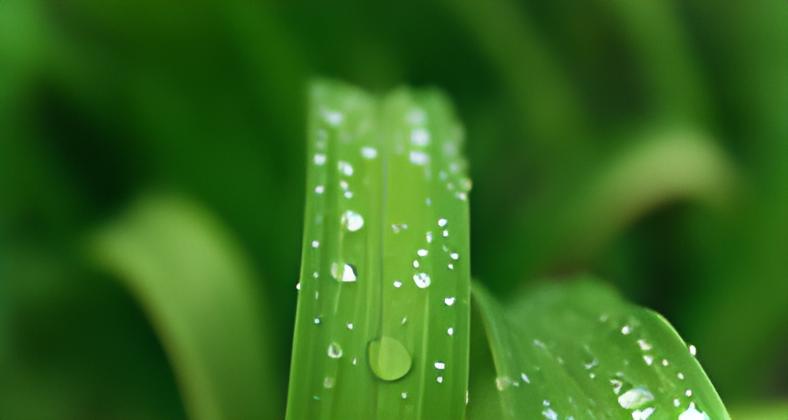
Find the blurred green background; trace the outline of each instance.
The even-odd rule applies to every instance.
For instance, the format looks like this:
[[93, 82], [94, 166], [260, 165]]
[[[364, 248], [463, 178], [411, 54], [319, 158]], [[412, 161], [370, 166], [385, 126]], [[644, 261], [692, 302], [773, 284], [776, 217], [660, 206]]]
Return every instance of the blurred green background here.
[[610, 281], [633, 301], [660, 310], [699, 350], [700, 360], [728, 405], [788, 398], [788, 138], [788, 3], [783, 0], [722, 1], [408, 0], [398, 2], [203, 0], [184, 2], [97, 0], [0, 0], [0, 419], [178, 419], [187, 416], [169, 357], [142, 304], [89, 257], [86, 244], [93, 233], [114, 220], [140, 197], [165, 192], [188, 198], [211, 212], [238, 242], [254, 273], [254, 301], [266, 313], [267, 347], [276, 360], [268, 375], [281, 386], [280, 401], [286, 386], [300, 252], [304, 176], [305, 88], [314, 76], [337, 78], [380, 92], [402, 84], [440, 87], [452, 97], [467, 130], [467, 149], [474, 186], [471, 203], [473, 274], [501, 297], [539, 279], [589, 270]]

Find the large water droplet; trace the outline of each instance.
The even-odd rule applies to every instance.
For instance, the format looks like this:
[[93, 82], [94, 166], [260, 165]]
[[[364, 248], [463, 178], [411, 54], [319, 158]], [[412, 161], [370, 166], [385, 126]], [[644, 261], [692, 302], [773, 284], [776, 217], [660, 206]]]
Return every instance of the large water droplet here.
[[328, 347], [327, 350], [327, 354], [330, 358], [334, 359], [338, 359], [342, 357], [343, 353], [341, 346], [337, 343], [335, 342], [331, 342]]
[[346, 210], [343, 214], [341, 218], [341, 222], [343, 226], [345, 226], [348, 231], [354, 232], [359, 230], [363, 227], [364, 223], [363, 217], [359, 214], [351, 210]]
[[431, 282], [430, 276], [428, 274], [424, 273], [418, 273], [413, 276], [413, 280], [417, 287], [422, 288], [426, 288], [430, 286]]
[[334, 278], [339, 281], [344, 282], [353, 282], [357, 281], [356, 269], [353, 265], [349, 264], [335, 263], [331, 264], [331, 273]]
[[688, 409], [683, 412], [679, 415], [678, 420], [710, 420], [710, 418], [705, 412], [700, 411], [696, 408], [694, 403], [690, 403]]
[[395, 381], [405, 376], [411, 368], [412, 362], [410, 354], [401, 342], [391, 337], [384, 336], [379, 339], [370, 342], [368, 346], [368, 357], [370, 369], [379, 378], [386, 381]]
[[625, 392], [618, 397], [618, 401], [621, 407], [628, 409], [634, 409], [643, 407], [646, 404], [654, 400], [653, 394], [647, 389], [640, 387], [635, 387]]

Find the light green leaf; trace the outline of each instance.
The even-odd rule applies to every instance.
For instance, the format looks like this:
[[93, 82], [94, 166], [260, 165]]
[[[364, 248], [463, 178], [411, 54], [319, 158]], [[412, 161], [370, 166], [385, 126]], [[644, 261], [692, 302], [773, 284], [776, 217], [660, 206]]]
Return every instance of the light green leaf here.
[[463, 134], [446, 100], [438, 92], [398, 90], [381, 99], [344, 85], [326, 82], [313, 85], [310, 110], [307, 200], [302, 265], [288, 401], [288, 419], [340, 419], [357, 418], [402, 419], [463, 418], [467, 389], [469, 332], [469, 229], [467, 195], [470, 185], [465, 176], [465, 164], [459, 153]]
[[141, 200], [126, 214], [100, 232], [95, 239], [94, 250], [100, 263], [119, 276], [144, 308], [163, 344], [173, 365], [188, 413], [196, 420], [271, 419], [280, 417], [279, 392], [272, 383], [270, 346], [265, 341], [266, 322], [262, 316], [252, 270], [231, 236], [214, 218], [192, 203], [174, 197], [157, 197]]
[[[471, 395], [471, 418], [490, 418], [490, 412], [504, 418], [645, 419], [725, 419], [729, 417], [718, 395], [694, 356], [695, 347], [688, 347], [664, 318], [652, 311], [629, 304], [605, 286], [584, 279], [568, 284], [554, 284], [523, 296], [504, 309], [483, 288], [475, 286], [473, 294], [481, 323], [486, 332], [495, 369], [495, 378], [474, 382]], [[475, 395], [489, 396], [494, 386], [499, 399], [483, 398], [477, 404]]]

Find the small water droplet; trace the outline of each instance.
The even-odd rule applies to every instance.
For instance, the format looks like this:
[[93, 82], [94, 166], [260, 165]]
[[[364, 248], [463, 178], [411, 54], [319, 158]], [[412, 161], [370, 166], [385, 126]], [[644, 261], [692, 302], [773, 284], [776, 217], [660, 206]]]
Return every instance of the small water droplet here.
[[341, 112], [329, 110], [323, 110], [322, 115], [325, 121], [329, 124], [333, 126], [338, 126], [344, 120], [344, 116]]
[[344, 282], [357, 282], [357, 273], [356, 269], [352, 264], [332, 263], [331, 268], [331, 273], [334, 278], [339, 281]]
[[459, 260], [459, 253], [455, 252], [453, 252], [449, 254], [450, 258], [455, 261]]
[[685, 379], [685, 375], [681, 372], [678, 372], [677, 374], [677, 378], [680, 380], [684, 380]]
[[426, 236], [426, 239], [427, 243], [432, 243], [433, 239], [433, 233], [430, 231], [428, 231], [425, 236]]
[[447, 238], [449, 235], [449, 231], [447, 230], [443, 230], [442, 233], [442, 237]]
[[409, 159], [412, 164], [421, 166], [426, 165], [429, 161], [429, 155], [423, 152], [419, 151], [411, 151], [409, 155]]
[[642, 351], [647, 351], [652, 349], [652, 345], [645, 340], [643, 339], [638, 339], [637, 341], [638, 345]]
[[301, 284], [302, 283], [298, 282], [296, 284], [296, 290], [300, 291], [301, 289]]
[[325, 377], [324, 380], [323, 384], [324, 388], [328, 389], [332, 389], [334, 387], [335, 383], [335, 379], [332, 377]]
[[551, 408], [546, 408], [542, 413], [545, 419], [550, 420], [558, 420], [558, 414]]
[[341, 218], [341, 222], [343, 226], [345, 226], [347, 230], [351, 232], [355, 232], [361, 229], [364, 225], [364, 221], [363, 217], [359, 214], [351, 210], [346, 210], [343, 214]]
[[408, 398], [408, 393], [406, 392], [402, 392], [401, 394], [401, 398], [404, 400]]
[[453, 327], [449, 327], [447, 330], [447, 334], [450, 336], [453, 336], [454, 332], [454, 328]]
[[319, 154], [315, 154], [313, 159], [315, 164], [319, 166], [321, 166], [325, 164], [326, 160], [326, 155], [321, 153], [317, 153]]
[[418, 273], [413, 276], [413, 280], [417, 287], [422, 288], [426, 288], [430, 286], [431, 282], [430, 276], [428, 274], [424, 273]]
[[428, 256], [429, 253], [427, 249], [420, 249], [417, 251], [417, 255], [421, 257], [425, 257]]
[[331, 342], [328, 347], [327, 350], [327, 354], [330, 358], [334, 359], [338, 359], [342, 357], [343, 353], [341, 346], [337, 343], [335, 342]]
[[520, 374], [520, 378], [521, 378], [523, 382], [530, 384], [530, 380], [527, 374], [523, 372]]
[[669, 365], [669, 361], [666, 359], [662, 359], [661, 364], [663, 365], [661, 366], [667, 367]]
[[351, 322], [350, 322], [346, 324], [347, 329], [349, 330], [353, 330], [354, 326], [355, 325]]
[[400, 288], [402, 286], [402, 282], [398, 280], [396, 280], [393, 282], [393, 286], [396, 288]]
[[376, 158], [378, 153], [376, 148], [371, 147], [362, 147], [361, 152], [362, 156], [367, 159], [374, 159]]
[[354, 172], [352, 165], [345, 161], [339, 161], [338, 164], [338, 168], [340, 172], [341, 173], [346, 176], [352, 176]]
[[632, 419], [635, 420], [646, 420], [655, 412], [655, 408], [651, 407], [648, 407], [642, 410], [634, 410], [632, 413]]
[[325, 187], [322, 185], [317, 185], [314, 190], [316, 194], [323, 194], [325, 190]]
[[510, 377], [506, 376], [500, 376], [495, 378], [495, 381], [496, 387], [498, 391], [502, 391], [506, 390], [509, 386], [511, 386], [513, 381]]
[[439, 370], [443, 370], [447, 367], [446, 366], [445, 362], [440, 361], [436, 361], [434, 364], [435, 369]]
[[697, 347], [691, 344], [688, 347], [690, 353], [694, 358], [697, 354]]
[[423, 147], [428, 145], [430, 140], [430, 136], [428, 131], [423, 128], [415, 128], [411, 133], [411, 143], [416, 146]]
[[710, 420], [710, 417], [705, 413], [697, 409], [694, 403], [691, 402], [686, 410], [679, 415], [678, 420]]
[[436, 378], [436, 382], [440, 384], [442, 384], [444, 382], [444, 378], [443, 376], [439, 376]]
[[413, 266], [413, 268], [418, 269], [420, 266], [420, 262], [418, 260], [414, 260], [412, 264]]
[[691, 389], [687, 389], [685, 392], [685, 396], [687, 397], [691, 397], [693, 394], [693, 393]]
[[313, 240], [311, 243], [312, 248], [319, 248], [320, 244], [320, 242], [316, 240]]
[[448, 220], [444, 218], [440, 218], [438, 221], [438, 225], [439, 227], [443, 227], [447, 226], [448, 222]]
[[649, 366], [651, 366], [652, 365], [654, 360], [653, 356], [649, 355], [644, 355], [643, 358], [644, 362]]
[[642, 387], [635, 387], [625, 392], [618, 397], [618, 402], [622, 408], [629, 409], [641, 408], [646, 404], [654, 400], [653, 394], [648, 390]]
[[455, 302], [456, 298], [454, 297], [445, 297], [444, 300], [445, 305], [450, 306], [452, 306]]
[[368, 356], [370, 369], [379, 378], [386, 381], [393, 381], [404, 377], [411, 369], [412, 360], [409, 352], [400, 341], [390, 337], [384, 336], [379, 339], [370, 342], [368, 346]]
[[621, 334], [625, 335], [629, 335], [632, 331], [632, 327], [628, 325], [624, 325], [621, 329]]
[[449, 263], [448, 262], [447, 267], [449, 270], [454, 270], [455, 267], [453, 263]]
[[313, 319], [313, 323], [316, 325], [320, 325], [321, 323], [321, 319], [320, 317], [316, 317]]

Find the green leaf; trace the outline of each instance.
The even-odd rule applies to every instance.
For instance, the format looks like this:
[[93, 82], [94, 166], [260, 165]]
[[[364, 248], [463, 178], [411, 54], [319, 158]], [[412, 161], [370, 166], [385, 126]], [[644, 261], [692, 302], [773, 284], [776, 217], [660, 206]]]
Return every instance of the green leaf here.
[[463, 134], [446, 100], [438, 92], [398, 90], [380, 99], [345, 85], [323, 81], [312, 87], [309, 129], [309, 161], [303, 254], [288, 401], [288, 419], [371, 418], [383, 419], [462, 418], [467, 394], [470, 278], [467, 192], [470, 186], [465, 174], [465, 164], [459, 153]]
[[95, 239], [94, 250], [100, 263], [120, 277], [143, 307], [163, 343], [174, 369], [190, 417], [199, 420], [234, 419], [273, 419], [279, 416], [279, 392], [272, 383], [270, 346], [265, 343], [267, 323], [262, 316], [252, 270], [231, 236], [212, 216], [188, 201], [171, 197], [156, 197], [142, 200], [124, 215], [101, 231]]
[[[584, 279], [567, 284], [553, 284], [519, 298], [506, 308], [497, 303], [482, 287], [474, 286], [474, 297], [482, 325], [487, 335], [495, 373], [495, 381], [474, 382], [471, 397], [471, 416], [477, 418], [492, 418], [489, 413], [495, 412], [503, 418], [541, 418], [610, 419], [614, 418], [653, 419], [725, 419], [729, 417], [719, 397], [693, 354], [694, 347], [686, 345], [664, 318], [652, 311], [626, 303], [616, 293], [597, 283]], [[476, 403], [475, 394], [490, 395], [492, 386], [497, 387], [498, 401], [488, 398]]]

